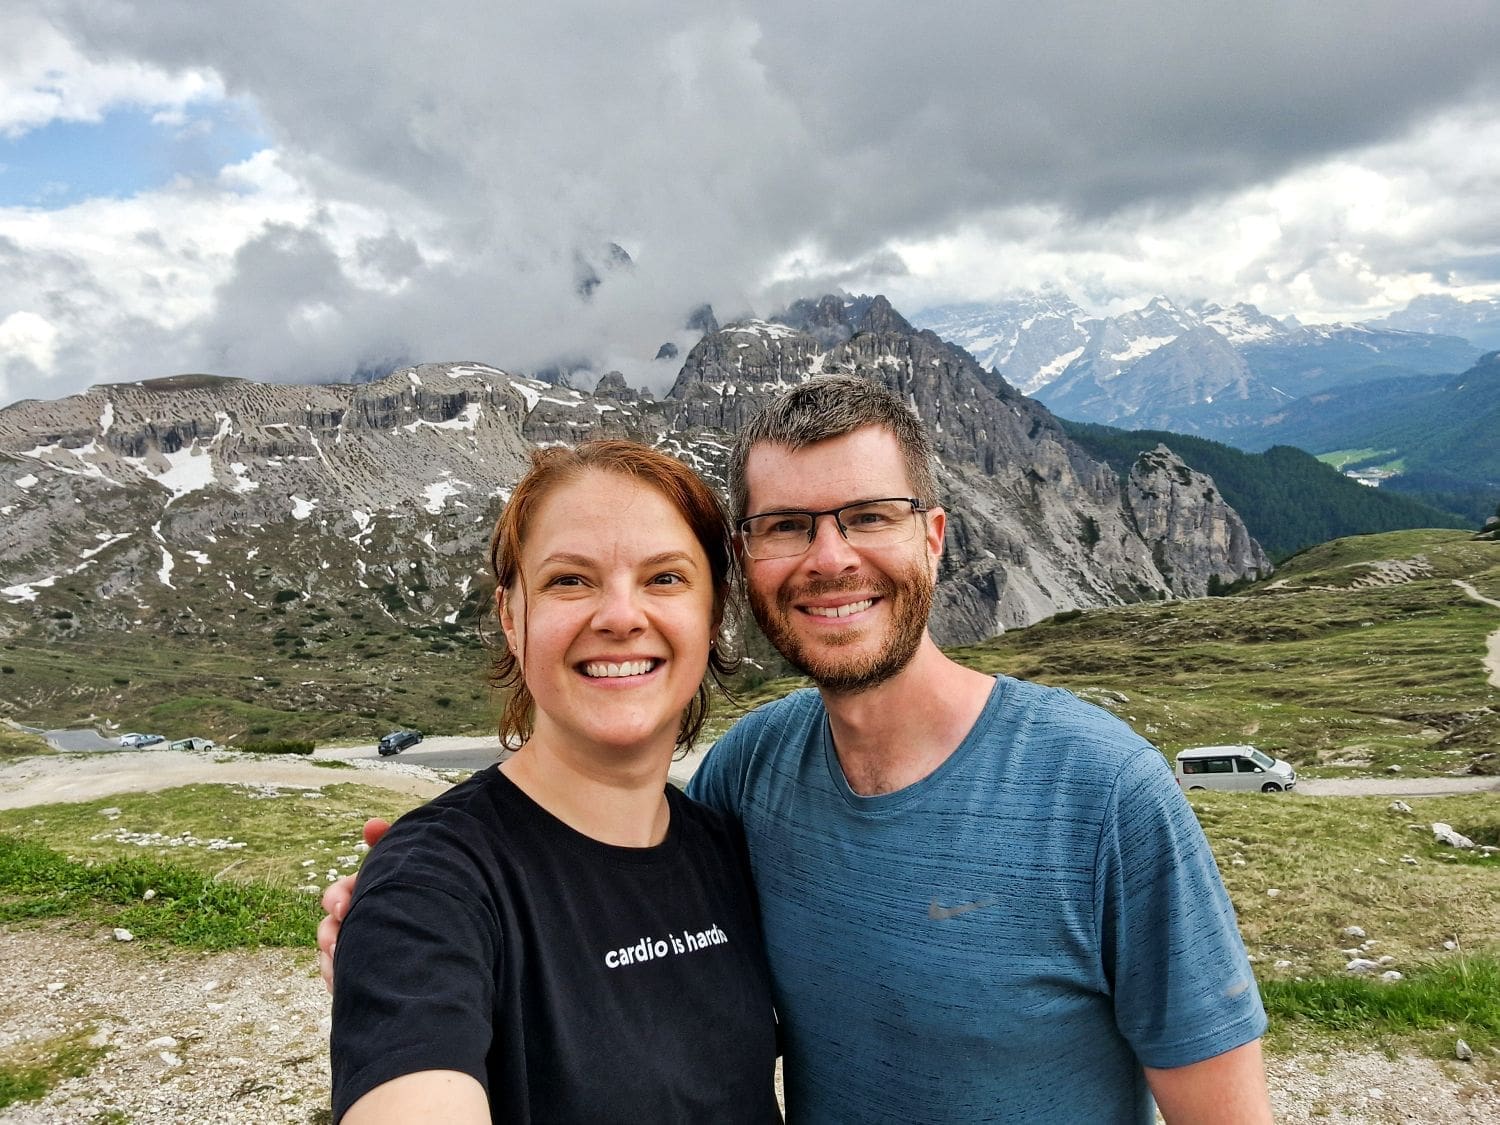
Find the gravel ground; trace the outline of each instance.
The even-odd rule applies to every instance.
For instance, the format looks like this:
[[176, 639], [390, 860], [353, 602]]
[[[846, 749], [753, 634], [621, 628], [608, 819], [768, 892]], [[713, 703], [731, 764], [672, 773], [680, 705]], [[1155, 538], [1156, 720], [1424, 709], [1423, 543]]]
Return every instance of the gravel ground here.
[[[157, 955], [83, 927], [52, 923], [32, 928], [0, 927], [0, 962], [9, 966], [0, 980], [0, 1056], [22, 1041], [45, 1039], [85, 1027], [109, 1051], [87, 1076], [63, 1082], [44, 1100], [0, 1110], [0, 1122], [33, 1125], [90, 1122], [111, 1111], [134, 1125], [193, 1123], [315, 1123], [327, 1121], [328, 1071], [326, 1048], [329, 1004], [310, 953], [280, 951]], [[1339, 1051], [1270, 1059], [1269, 1074], [1277, 1121], [1288, 1123], [1452, 1123], [1500, 1121], [1500, 1083], [1481, 1079], [1494, 1065], [1450, 1063], [1370, 1051]]]
[[[45, 1099], [0, 1110], [0, 1123], [71, 1123], [105, 1120], [133, 1123], [317, 1123], [327, 1121], [329, 1005], [310, 950], [161, 955], [113, 939], [110, 930], [49, 921], [35, 926], [0, 927], [0, 1059], [22, 1045], [83, 1029], [108, 1051], [85, 1077], [64, 1081]], [[1447, 1063], [1362, 1049], [1269, 1059], [1270, 1084], [1278, 1121], [1293, 1123], [1362, 1122], [1452, 1123], [1500, 1121], [1500, 1060]], [[198, 781], [272, 781], [312, 785], [357, 780], [430, 796], [447, 784], [422, 767], [406, 762], [373, 762], [361, 775], [320, 769], [302, 762], [248, 758], [219, 763], [203, 756], [119, 753], [103, 758], [37, 758], [0, 766], [0, 807], [92, 798], [130, 789], [156, 789]], [[1346, 782], [1369, 794], [1396, 795], [1411, 779]], [[1470, 788], [1495, 787], [1495, 779], [1464, 779]]]

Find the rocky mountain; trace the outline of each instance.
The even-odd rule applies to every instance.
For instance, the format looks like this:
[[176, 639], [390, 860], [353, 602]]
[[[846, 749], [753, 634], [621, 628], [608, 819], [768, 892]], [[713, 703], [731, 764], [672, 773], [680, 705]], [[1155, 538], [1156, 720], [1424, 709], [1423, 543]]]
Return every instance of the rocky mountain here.
[[908, 398], [936, 435], [951, 536], [933, 623], [944, 644], [974, 640], [1074, 607], [1203, 594], [1210, 583], [1270, 572], [1269, 563], [1209, 481], [1164, 452], [1142, 461], [1125, 489], [1110, 467], [1083, 454], [1046, 410], [931, 333], [915, 331], [883, 298], [827, 299], [795, 305], [778, 319], [731, 324], [705, 335], [691, 351], [671, 392], [659, 401], [608, 374], [592, 394], [531, 380], [480, 363], [422, 364], [365, 384], [293, 386], [194, 375], [98, 387], [63, 400], [17, 402], [0, 413], [0, 636], [44, 634], [59, 639], [98, 630], [224, 637], [240, 629], [279, 629], [285, 609], [318, 607], [290, 645], [314, 649], [333, 605], [404, 626], [467, 623], [483, 603], [481, 558], [493, 519], [535, 445], [620, 434], [658, 443], [720, 483], [733, 432], [768, 396], [820, 372], [846, 371], [884, 382]]
[[[1269, 572], [1265, 556], [1249, 542], [1224, 540], [1208, 570], [1159, 565], [1160, 526], [1147, 533], [1111, 470], [1079, 451], [1048, 410], [982, 368], [970, 354], [927, 331], [917, 331], [882, 298], [847, 300], [829, 295], [817, 302], [800, 302], [777, 319], [735, 325], [705, 337], [689, 355], [667, 401], [679, 404], [678, 420], [689, 431], [734, 431], [784, 386], [821, 372], [851, 372], [880, 381], [907, 396], [933, 433], [940, 460], [939, 474], [950, 513], [950, 541], [939, 594], [938, 633], [946, 640], [986, 635], [1072, 607], [1206, 592], [1210, 574]], [[1243, 526], [1212, 488], [1197, 493], [1206, 527], [1218, 519]], [[1143, 492], [1168, 493], [1177, 467], [1149, 466]]]
[[1090, 338], [1094, 320], [1065, 295], [1054, 291], [1027, 294], [993, 305], [972, 303], [940, 306], [925, 310], [912, 322], [967, 350], [983, 368], [1001, 372], [1009, 383], [1030, 396], [1056, 379], [1073, 359], [1079, 358]]
[[1480, 353], [1477, 346], [1454, 336], [1368, 325], [1304, 325], [1274, 320], [1247, 303], [1227, 307], [1205, 302], [1178, 305], [1163, 296], [1120, 316], [1087, 319], [1065, 296], [1029, 294], [994, 306], [947, 306], [922, 313], [916, 322], [957, 343], [981, 346], [996, 373], [1022, 387], [1063, 417], [1133, 428], [1161, 428], [1231, 439], [1237, 429], [1256, 425], [1294, 399], [1332, 387], [1401, 375], [1450, 373], [1466, 369]]

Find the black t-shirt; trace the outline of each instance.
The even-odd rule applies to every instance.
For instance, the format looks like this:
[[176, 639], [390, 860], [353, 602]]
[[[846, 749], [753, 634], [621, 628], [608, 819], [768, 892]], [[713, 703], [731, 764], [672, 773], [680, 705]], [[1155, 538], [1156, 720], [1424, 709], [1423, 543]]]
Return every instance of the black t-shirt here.
[[594, 841], [553, 818], [493, 766], [402, 818], [368, 856], [338, 942], [331, 1042], [335, 1122], [361, 1095], [398, 1076], [434, 1068], [470, 1073], [488, 1092], [492, 1120], [527, 1122], [763, 1122], [779, 1120], [773, 1086], [775, 1034], [769, 979], [743, 840], [737, 825], [668, 787], [670, 823], [664, 843], [650, 848], [621, 848]]

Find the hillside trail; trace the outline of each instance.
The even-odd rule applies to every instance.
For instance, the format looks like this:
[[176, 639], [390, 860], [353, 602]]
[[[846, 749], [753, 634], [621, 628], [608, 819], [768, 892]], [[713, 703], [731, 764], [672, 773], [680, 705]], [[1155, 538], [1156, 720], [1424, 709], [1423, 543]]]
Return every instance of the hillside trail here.
[[[1500, 688], [1500, 628], [1488, 635], [1486, 655], [1484, 659], [1484, 667], [1488, 675], [1489, 686]], [[1500, 600], [1493, 599], [1481, 594], [1472, 584], [1455, 578], [1452, 582], [1471, 598], [1489, 606], [1500, 609]]]

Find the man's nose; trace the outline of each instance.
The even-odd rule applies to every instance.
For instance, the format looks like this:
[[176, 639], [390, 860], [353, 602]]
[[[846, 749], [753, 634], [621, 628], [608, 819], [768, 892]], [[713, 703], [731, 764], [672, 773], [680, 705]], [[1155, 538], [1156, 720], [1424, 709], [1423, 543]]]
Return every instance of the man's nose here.
[[836, 516], [830, 513], [816, 517], [813, 538], [806, 552], [806, 560], [813, 570], [822, 573], [836, 572], [850, 569], [858, 565], [858, 554], [841, 531]]

